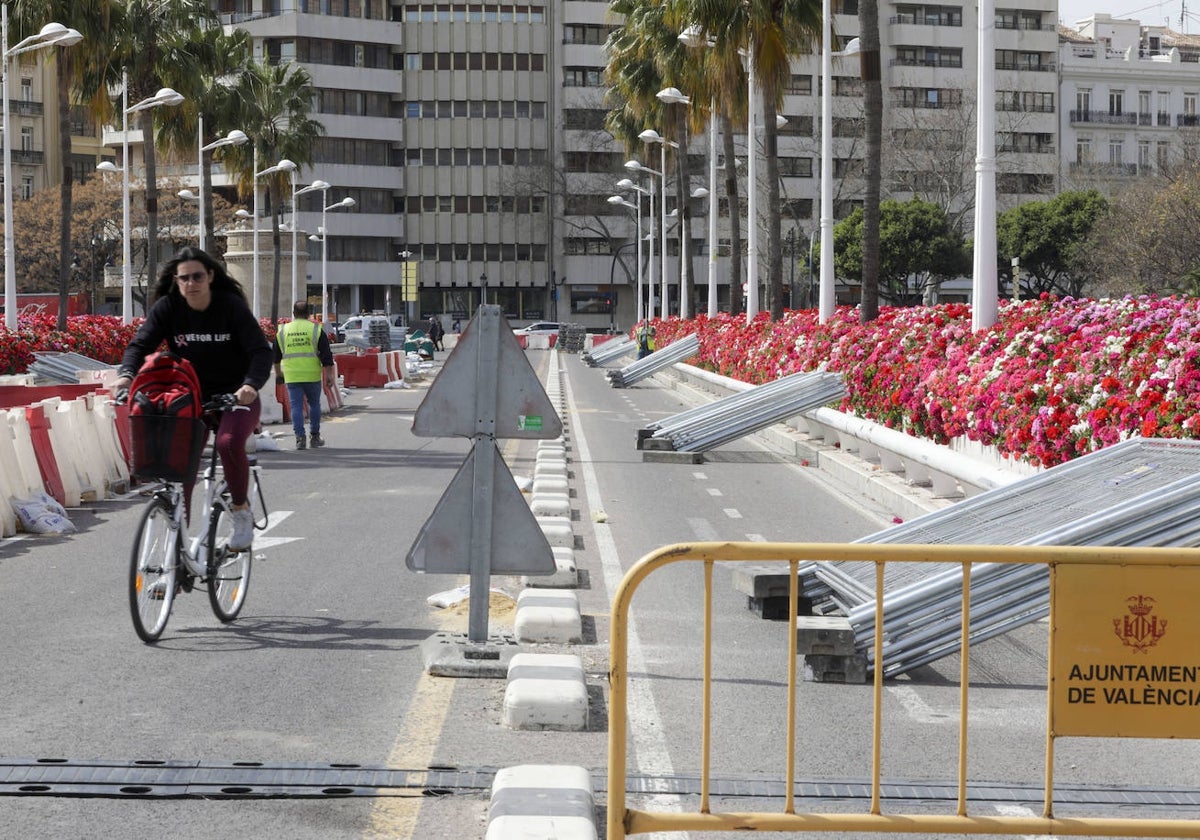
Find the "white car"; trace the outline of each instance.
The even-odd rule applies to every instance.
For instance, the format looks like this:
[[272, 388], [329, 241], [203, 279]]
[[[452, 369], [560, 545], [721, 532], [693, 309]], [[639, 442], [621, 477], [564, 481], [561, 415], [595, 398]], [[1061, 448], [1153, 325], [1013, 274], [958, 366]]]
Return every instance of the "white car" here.
[[515, 329], [513, 331], [515, 335], [545, 335], [558, 334], [560, 328], [560, 324], [556, 322], [549, 322], [541, 321], [532, 323], [524, 327]]

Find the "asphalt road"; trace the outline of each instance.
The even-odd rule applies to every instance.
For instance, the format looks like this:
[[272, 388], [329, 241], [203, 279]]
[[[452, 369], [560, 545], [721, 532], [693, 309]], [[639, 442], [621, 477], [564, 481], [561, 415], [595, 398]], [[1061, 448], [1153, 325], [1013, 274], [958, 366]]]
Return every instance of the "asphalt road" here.
[[[71, 511], [79, 534], [0, 541], [0, 795], [0, 837], [65, 838], [471, 838], [485, 835], [491, 772], [523, 762], [581, 765], [602, 785], [606, 763], [608, 605], [623, 572], [645, 553], [665, 544], [695, 540], [850, 541], [887, 527], [892, 514], [831, 484], [813, 469], [787, 462], [745, 440], [723, 447], [701, 465], [645, 463], [635, 448], [636, 428], [686, 407], [682, 396], [653, 382], [618, 391], [574, 356], [531, 351], [528, 357], [543, 381], [555, 359], [562, 370], [585, 629], [584, 659], [593, 706], [589, 732], [515, 732], [501, 726], [504, 680], [431, 678], [424, 674], [419, 643], [437, 630], [466, 631], [466, 608], [432, 609], [426, 598], [464, 583], [460, 577], [413, 575], [403, 564], [410, 543], [469, 450], [465, 440], [415, 438], [409, 427], [424, 390], [357, 390], [324, 426], [326, 449], [292, 452], [290, 427], [272, 427], [285, 449], [260, 455], [274, 525], [257, 542], [252, 588], [241, 618], [229, 627], [216, 622], [202, 593], [182, 597], [160, 644], [143, 646], [130, 628], [124, 584], [130, 541], [143, 500], [136, 494]], [[702, 582], [698, 566], [676, 565], [648, 579], [635, 598], [631, 635], [630, 774], [682, 792], [699, 769], [698, 672]], [[718, 565], [714, 578], [715, 678], [714, 775], [729, 782], [717, 787], [714, 808], [779, 810], [778, 799], [733, 794], [732, 782], [782, 778], [787, 656], [785, 624], [758, 618], [729, 584], [729, 565]], [[993, 808], [1036, 808], [1044, 763], [1046, 632], [1041, 624], [980, 645], [972, 661], [969, 778], [1035, 786], [1032, 796]], [[883, 773], [888, 779], [954, 780], [958, 751], [958, 658], [953, 657], [890, 684], [884, 696]], [[798, 692], [799, 774], [803, 778], [863, 779], [871, 771], [871, 695], [868, 687], [802, 683]], [[1198, 787], [1200, 772], [1193, 743], [1066, 740], [1056, 750], [1057, 783]], [[57, 788], [39, 796], [9, 784], [41, 759]], [[193, 786], [138, 789], [149, 763], [180, 771]], [[536, 444], [510, 442], [501, 449], [515, 476], [532, 475]], [[503, 632], [512, 618], [505, 598], [495, 598], [489, 629]], [[86, 778], [68, 791], [60, 774], [87, 765]], [[672, 806], [673, 797], [631, 795], [630, 801]], [[520, 582], [498, 577], [492, 585], [515, 595]], [[246, 790], [205, 783], [241, 778]], [[953, 803], [918, 803], [953, 813]]]

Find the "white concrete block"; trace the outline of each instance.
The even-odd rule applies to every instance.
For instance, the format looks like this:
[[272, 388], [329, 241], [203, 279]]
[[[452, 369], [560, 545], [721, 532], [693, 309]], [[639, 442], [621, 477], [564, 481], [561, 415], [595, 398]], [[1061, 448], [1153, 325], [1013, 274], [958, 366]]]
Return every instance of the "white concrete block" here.
[[558, 516], [538, 516], [536, 519], [551, 547], [556, 547], [574, 548], [575, 538], [569, 518]]
[[550, 575], [523, 576], [521, 580], [522, 586], [540, 588], [574, 588], [579, 586], [578, 570], [575, 562], [573, 549], [564, 547], [552, 547], [553, 554], [556, 567], [556, 572]]
[[539, 478], [556, 477], [564, 479], [568, 479], [568, 472], [566, 462], [540, 462], [535, 464], [534, 473], [534, 477], [535, 483]]
[[571, 510], [570, 498], [565, 494], [546, 493], [542, 494], [534, 494], [530, 504], [531, 509], [535, 516], [548, 516], [569, 517]]
[[489, 813], [487, 840], [597, 840], [594, 794], [589, 773], [582, 767], [563, 765], [520, 765], [500, 769], [494, 778]]
[[563, 477], [552, 476], [535, 479], [532, 483], [532, 494], [537, 495], [543, 493], [556, 493], [569, 494], [569, 483], [567, 479]]
[[509, 665], [503, 712], [503, 723], [510, 728], [524, 730], [580, 731], [587, 727], [587, 695], [581, 658], [576, 655], [522, 653], [514, 655]]
[[523, 590], [518, 596], [516, 614], [514, 620], [514, 633], [519, 641], [533, 643], [573, 644], [582, 642], [582, 626], [578, 598], [574, 592], [542, 588]]

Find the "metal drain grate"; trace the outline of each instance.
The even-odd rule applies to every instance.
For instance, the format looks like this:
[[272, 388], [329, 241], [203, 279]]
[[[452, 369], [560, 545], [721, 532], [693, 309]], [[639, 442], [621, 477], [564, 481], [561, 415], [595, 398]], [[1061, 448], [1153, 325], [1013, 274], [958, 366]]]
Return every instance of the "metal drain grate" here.
[[[44, 759], [0, 759], [0, 796], [48, 796], [82, 798], [160, 798], [235, 799], [480, 795], [489, 793], [497, 768], [432, 767], [421, 771], [344, 763], [325, 764], [133, 760], [128, 761]], [[1108, 786], [1055, 785], [1055, 803], [1065, 805], [1200, 806], [1200, 790], [1186, 788], [1136, 787], [1119, 789]], [[795, 796], [810, 801], [870, 801], [871, 791], [868, 780], [797, 780]], [[958, 794], [955, 782], [891, 781], [880, 785], [884, 801], [954, 802]], [[747, 776], [710, 779], [710, 794], [716, 797], [783, 798], [786, 788], [783, 780]], [[1040, 802], [1044, 794], [1041, 786], [994, 782], [968, 783], [969, 802]], [[700, 795], [700, 776], [634, 776], [627, 778], [629, 794]], [[602, 769], [591, 771], [596, 792], [606, 792], [606, 775]]]

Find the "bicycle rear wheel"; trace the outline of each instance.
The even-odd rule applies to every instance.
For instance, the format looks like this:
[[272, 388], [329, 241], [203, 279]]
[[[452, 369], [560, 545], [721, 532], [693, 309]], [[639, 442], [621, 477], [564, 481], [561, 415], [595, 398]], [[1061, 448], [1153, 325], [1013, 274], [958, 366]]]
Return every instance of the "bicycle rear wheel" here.
[[209, 520], [208, 541], [209, 550], [207, 584], [211, 608], [220, 621], [227, 623], [234, 620], [238, 615], [245, 601], [250, 577], [252, 550], [231, 551], [228, 546], [232, 528], [232, 519], [226, 507], [215, 505]]
[[147, 643], [153, 643], [160, 637], [168, 621], [176, 592], [177, 560], [177, 534], [173, 526], [172, 507], [164, 499], [155, 499], [146, 508], [137, 530], [132, 550], [129, 577], [129, 600], [134, 628], [140, 638]]

